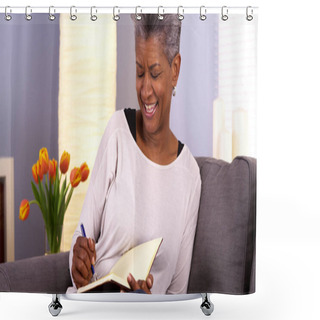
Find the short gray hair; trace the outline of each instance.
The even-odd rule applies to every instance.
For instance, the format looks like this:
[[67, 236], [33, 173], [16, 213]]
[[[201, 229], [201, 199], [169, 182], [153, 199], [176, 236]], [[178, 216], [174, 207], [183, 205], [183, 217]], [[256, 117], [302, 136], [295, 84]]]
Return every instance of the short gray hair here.
[[175, 14], [167, 14], [163, 15], [164, 20], [159, 20], [157, 14], [141, 14], [141, 20], [137, 20], [135, 15], [131, 15], [132, 20], [134, 21], [135, 27], [135, 39], [140, 38], [146, 40], [152, 36], [156, 36], [159, 40], [163, 47], [164, 53], [166, 56], [170, 65], [178, 52], [179, 54], [180, 46], [181, 22]]

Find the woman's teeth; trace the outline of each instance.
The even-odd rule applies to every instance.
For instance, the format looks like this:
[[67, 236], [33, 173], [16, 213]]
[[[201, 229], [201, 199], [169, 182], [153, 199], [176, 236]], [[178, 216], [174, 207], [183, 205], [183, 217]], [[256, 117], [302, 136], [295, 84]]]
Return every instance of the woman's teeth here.
[[147, 113], [152, 114], [154, 111], [157, 104], [156, 102], [155, 104], [147, 105], [145, 103], [145, 108]]

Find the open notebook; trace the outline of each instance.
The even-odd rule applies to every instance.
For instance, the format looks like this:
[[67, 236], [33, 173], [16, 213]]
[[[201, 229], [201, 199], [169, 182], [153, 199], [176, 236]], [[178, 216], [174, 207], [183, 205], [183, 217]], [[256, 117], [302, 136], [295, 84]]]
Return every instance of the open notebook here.
[[77, 293], [81, 293], [90, 291], [110, 282], [114, 283], [123, 288], [130, 289], [130, 286], [127, 281], [127, 278], [130, 272], [136, 280], [146, 280], [152, 266], [152, 265], [163, 239], [162, 238], [158, 238], [139, 245], [131, 249], [122, 255], [121, 257], [115, 264], [107, 275], [89, 284], [78, 289]]

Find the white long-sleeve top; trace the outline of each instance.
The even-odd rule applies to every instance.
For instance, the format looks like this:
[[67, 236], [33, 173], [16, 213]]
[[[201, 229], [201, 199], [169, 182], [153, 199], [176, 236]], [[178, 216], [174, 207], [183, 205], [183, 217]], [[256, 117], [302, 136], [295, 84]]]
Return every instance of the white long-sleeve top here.
[[[177, 158], [171, 163], [167, 165], [160, 165], [153, 162], [144, 155], [136, 143], [131, 133], [123, 110], [114, 113], [109, 122], [102, 138], [92, 172], [88, 189], [77, 228], [73, 236], [69, 259], [70, 271], [71, 272], [74, 245], [78, 236], [81, 236], [80, 223], [84, 224], [87, 237], [96, 240], [96, 258], [95, 271], [98, 278], [108, 274], [110, 270], [123, 253], [135, 246], [161, 236], [163, 240], [151, 270], [154, 280], [151, 292], [155, 294], [175, 294], [186, 293], [187, 289], [200, 196], [201, 182], [199, 168], [186, 144]], [[75, 284], [67, 292], [76, 292]]]

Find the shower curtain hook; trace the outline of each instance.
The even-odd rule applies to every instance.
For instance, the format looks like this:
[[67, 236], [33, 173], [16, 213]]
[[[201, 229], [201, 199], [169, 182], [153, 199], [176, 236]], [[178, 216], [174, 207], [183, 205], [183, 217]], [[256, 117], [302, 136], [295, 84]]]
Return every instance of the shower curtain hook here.
[[[184, 18], [184, 10], [183, 6], [179, 6], [177, 10], [177, 16], [180, 21], [182, 21]], [[182, 12], [181, 14], [180, 12], [180, 8]]]
[[[253, 10], [251, 6], [248, 6], [246, 9], [246, 17], [247, 21], [252, 21], [253, 19]], [[249, 14], [249, 7], [251, 10], [251, 14]]]
[[[164, 12], [163, 6], [159, 6], [158, 9], [158, 19], [162, 21], [164, 19], [164, 15], [163, 17]], [[163, 10], [162, 9], [162, 14], [160, 14], [160, 8], [162, 8]]]
[[136, 6], [135, 11], [135, 17], [137, 21], [140, 21], [142, 18], [142, 16], [138, 14], [138, 8], [140, 8], [140, 13], [142, 13], [142, 11], [141, 6]]
[[[9, 7], [10, 9], [10, 6], [6, 6], [5, 9], [5, 17], [6, 21], [10, 21], [12, 18], [12, 16], [7, 13], [8, 9]], [[11, 8], [10, 10], [10, 14], [12, 12]]]
[[227, 21], [228, 19], [228, 10], [227, 6], [223, 6], [221, 12], [221, 18], [223, 21]]
[[74, 12], [77, 13], [77, 10], [75, 6], [71, 6], [70, 9], [70, 18], [73, 22], [74, 21], [77, 19], [77, 15], [73, 13], [73, 8], [74, 10]]
[[[92, 21], [96, 21], [98, 17], [97, 16], [96, 14], [93, 14], [93, 8], [96, 8], [95, 6], [92, 6], [90, 10], [90, 18]], [[95, 11], [95, 13], [97, 13], [97, 8]]]
[[50, 21], [54, 21], [56, 17], [54, 16], [56, 15], [52, 14], [51, 10], [53, 10], [53, 13], [55, 13], [55, 11], [54, 6], [50, 6], [49, 9], [49, 19]]
[[[25, 11], [25, 18], [28, 22], [29, 21], [32, 19], [31, 12], [32, 14], [32, 10], [30, 6], [26, 6]], [[30, 14], [28, 13], [28, 9], [30, 9]]]
[[[207, 17], [206, 15], [207, 11], [205, 7], [206, 6], [201, 6], [200, 9], [200, 20], [204, 21], [204, 19], [205, 21]], [[204, 14], [203, 12], [204, 10]]]
[[[113, 7], [113, 19], [114, 21], [118, 21], [120, 19], [118, 6], [114, 6], [116, 7]], [[115, 13], [115, 9], [117, 8], [118, 10], [116, 11], [118, 11], [116, 15]]]

